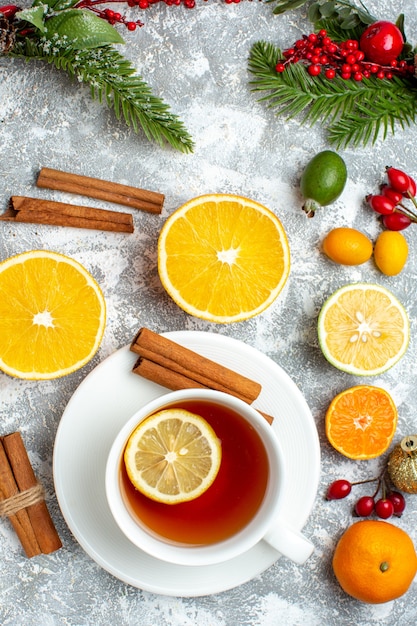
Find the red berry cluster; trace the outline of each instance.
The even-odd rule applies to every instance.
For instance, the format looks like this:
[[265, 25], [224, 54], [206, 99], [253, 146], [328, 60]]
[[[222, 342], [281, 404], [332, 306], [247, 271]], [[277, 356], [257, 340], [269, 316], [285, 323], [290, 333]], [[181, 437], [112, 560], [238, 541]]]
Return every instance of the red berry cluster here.
[[[356, 482], [352, 483], [344, 479], [337, 480], [330, 484], [326, 496], [327, 500], [343, 499], [351, 493], [352, 486], [377, 481], [377, 487], [373, 494], [360, 497], [357, 501], [354, 508], [353, 515], [361, 517], [368, 517], [374, 513], [378, 517], [382, 519], [387, 519], [393, 516], [400, 517], [405, 509], [406, 503], [404, 496], [399, 492], [388, 489], [384, 477], [384, 472], [379, 478]], [[382, 490], [381, 497], [377, 499], [377, 494]]]
[[387, 229], [399, 231], [405, 229], [412, 223], [417, 223], [417, 214], [404, 204], [404, 200], [410, 200], [417, 209], [416, 192], [417, 188], [414, 179], [403, 171], [387, 166], [386, 171], [388, 180], [388, 184], [383, 184], [380, 189], [381, 193], [376, 195], [370, 194], [366, 196], [366, 200], [370, 207], [381, 216], [381, 221]]
[[[126, 20], [120, 13], [107, 9], [101, 10], [93, 7], [98, 5], [111, 2], [115, 2], [119, 3], [125, 1], [129, 7], [137, 7], [142, 10], [148, 9], [153, 5], [163, 2], [168, 6], [180, 6], [181, 4], [190, 9], [194, 8], [196, 4], [195, 0], [82, 0], [76, 5], [76, 8], [86, 7], [95, 12], [101, 17], [112, 24], [119, 23], [124, 23], [129, 30], [135, 30], [137, 26], [144, 26], [140, 21], [132, 22]], [[225, 0], [225, 4], [239, 3], [241, 0]]]
[[297, 40], [291, 48], [286, 49], [283, 53], [284, 58], [277, 63], [275, 68], [278, 73], [282, 73], [290, 63], [302, 62], [307, 65], [307, 71], [312, 76], [317, 76], [322, 73], [329, 79], [333, 79], [338, 75], [345, 79], [352, 78], [357, 81], [374, 76], [380, 79], [390, 79], [395, 75], [406, 76], [414, 73], [414, 65], [402, 60], [392, 59], [389, 65], [380, 65], [376, 63], [366, 61], [364, 52], [360, 50], [358, 40], [351, 39], [338, 43], [328, 38], [326, 30], [322, 29], [317, 33], [312, 33]]

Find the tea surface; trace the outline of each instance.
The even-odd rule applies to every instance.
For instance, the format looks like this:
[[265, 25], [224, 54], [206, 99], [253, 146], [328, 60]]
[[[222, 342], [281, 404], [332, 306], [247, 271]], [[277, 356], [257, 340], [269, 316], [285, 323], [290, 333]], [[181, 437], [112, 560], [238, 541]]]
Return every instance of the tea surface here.
[[171, 542], [192, 545], [205, 545], [215, 543], [226, 539], [239, 531], [254, 517], [262, 502], [267, 486], [269, 470], [267, 454], [261, 439], [256, 430], [234, 411], [206, 402], [188, 402], [181, 402], [180, 407], [202, 416], [212, 426], [221, 442], [222, 450], [222, 460], [219, 472], [214, 482], [206, 492], [194, 500], [180, 504], [168, 505], [153, 501], [136, 490], [129, 480], [122, 462], [121, 483], [122, 492], [132, 514], [148, 531]]

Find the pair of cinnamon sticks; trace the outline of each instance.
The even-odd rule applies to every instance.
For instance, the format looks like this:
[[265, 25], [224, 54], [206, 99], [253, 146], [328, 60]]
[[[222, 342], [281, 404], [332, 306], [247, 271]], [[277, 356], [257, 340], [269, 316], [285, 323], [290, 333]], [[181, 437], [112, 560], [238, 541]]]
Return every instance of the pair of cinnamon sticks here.
[[[212, 389], [228, 393], [250, 404], [259, 396], [262, 388], [259, 383], [248, 378], [166, 338], [146, 328], [141, 328], [131, 343], [130, 350], [140, 355], [133, 368], [134, 373], [163, 386], [171, 390], [190, 388], [203, 388]], [[274, 417], [259, 411], [270, 424]]]
[[[2, 221], [20, 222], [103, 230], [115, 232], [134, 233], [133, 219], [131, 214], [40, 199], [23, 196], [11, 196], [7, 211], [0, 217]], [[36, 183], [38, 187], [78, 194], [119, 204], [157, 214], [161, 213], [164, 201], [164, 195], [157, 192], [142, 189], [86, 176], [64, 172], [49, 168], [42, 168], [40, 172]]]
[[19, 432], [15, 432], [0, 438], [0, 516], [8, 517], [21, 543], [27, 557], [31, 557], [41, 554], [48, 554], [59, 549], [62, 545], [44, 500], [43, 490], [36, 478], [26, 451], [23, 441]]

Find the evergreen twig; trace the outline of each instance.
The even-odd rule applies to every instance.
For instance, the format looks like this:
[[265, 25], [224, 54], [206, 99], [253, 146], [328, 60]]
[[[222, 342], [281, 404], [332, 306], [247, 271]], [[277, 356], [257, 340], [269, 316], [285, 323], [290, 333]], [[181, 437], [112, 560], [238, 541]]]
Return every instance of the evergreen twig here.
[[268, 106], [288, 119], [301, 115], [302, 122], [311, 125], [317, 122], [326, 123], [330, 140], [336, 147], [374, 143], [380, 134], [385, 138], [389, 130], [392, 134], [396, 126], [405, 127], [415, 122], [417, 117], [417, 85], [409, 80], [396, 77], [390, 80], [381, 80], [374, 77], [358, 82], [351, 80], [347, 81], [337, 76], [331, 81], [320, 75], [312, 78], [301, 64], [289, 64], [283, 73], [276, 73], [275, 65], [282, 56], [280, 49], [268, 42], [260, 41], [253, 45], [249, 59], [249, 70], [255, 78], [250, 83], [253, 92], [267, 92], [259, 100], [268, 102]]
[[193, 141], [183, 123], [161, 99], [152, 94], [150, 87], [137, 75], [131, 63], [110, 45], [105, 45], [93, 49], [75, 50], [62, 41], [32, 40], [28, 39], [16, 43], [9, 56], [29, 58], [45, 61], [68, 73], [70, 77], [90, 85], [92, 97], [100, 102], [105, 101], [109, 107], [113, 109], [117, 119], [124, 118], [125, 122], [137, 132], [140, 126], [148, 140], [152, 140], [163, 146], [167, 144], [184, 153], [193, 152]]

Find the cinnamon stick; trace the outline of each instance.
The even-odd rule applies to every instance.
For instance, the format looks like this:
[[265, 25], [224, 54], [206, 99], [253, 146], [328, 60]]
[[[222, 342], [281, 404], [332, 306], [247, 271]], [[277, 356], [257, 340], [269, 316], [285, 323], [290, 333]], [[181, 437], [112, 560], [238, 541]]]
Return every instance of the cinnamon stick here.
[[0, 216], [0, 220], [9, 221], [71, 227], [130, 233], [134, 232], [133, 219], [130, 214], [90, 207], [80, 206], [59, 202], [22, 196], [11, 196], [8, 210]]
[[[194, 380], [167, 368], [143, 357], [139, 357], [133, 368], [133, 373], [137, 374], [149, 380], [174, 391], [179, 389], [202, 388], [208, 389], [213, 388], [197, 382]], [[257, 409], [260, 414], [272, 425], [273, 417]], [[226, 388], [225, 393], [231, 393]]]
[[[14, 513], [8, 514], [7, 516], [18, 537], [26, 555], [29, 559], [42, 553], [26, 510], [22, 509]], [[1, 440], [0, 441], [0, 504], [19, 493], [19, 491], [11, 467]]]
[[74, 193], [90, 197], [124, 205], [134, 208], [157, 214], [161, 213], [165, 197], [163, 194], [156, 192], [86, 176], [65, 172], [50, 168], [43, 167], [40, 171], [36, 184], [39, 187]]
[[146, 328], [141, 328], [129, 348], [138, 355], [162, 366], [168, 370], [184, 376], [206, 387], [226, 392], [240, 398], [250, 404], [257, 398], [261, 391], [261, 385], [248, 378], [166, 338]]
[[[16, 432], [2, 437], [2, 443], [10, 464], [11, 469], [18, 488], [20, 492], [25, 492], [30, 489], [36, 487], [38, 483], [29, 459], [22, 439], [19, 432]], [[48, 554], [60, 548], [62, 544], [49, 513], [44, 499], [39, 499], [38, 501], [26, 507], [27, 514], [34, 533], [42, 553]]]
[[[202, 388], [213, 389], [233, 395], [250, 404], [256, 399], [261, 391], [261, 385], [250, 379], [162, 336], [146, 328], [141, 328], [131, 343], [130, 349], [140, 356], [132, 368], [134, 373], [172, 390], [188, 388]], [[263, 412], [258, 410], [269, 423], [273, 422], [273, 417]]]

